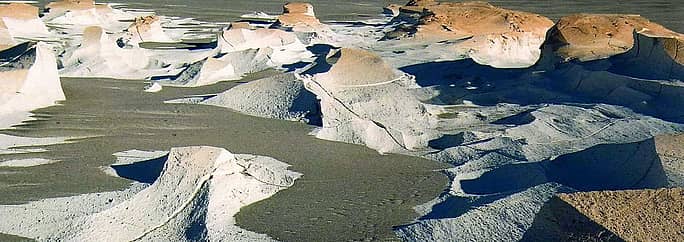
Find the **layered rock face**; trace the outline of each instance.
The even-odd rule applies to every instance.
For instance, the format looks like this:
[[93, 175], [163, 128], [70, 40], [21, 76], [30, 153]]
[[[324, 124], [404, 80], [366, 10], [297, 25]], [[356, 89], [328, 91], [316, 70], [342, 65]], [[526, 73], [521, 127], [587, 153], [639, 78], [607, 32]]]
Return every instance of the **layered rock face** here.
[[[223, 149], [211, 147], [187, 147], [171, 149], [160, 175], [151, 185], [138, 184], [125, 191], [83, 195], [74, 197], [52, 199], [21, 205], [11, 205], [0, 206], [0, 214], [18, 219], [0, 221], [0, 232], [12, 232], [23, 236], [40, 240], [61, 240], [72, 241], [95, 240], [122, 241], [150, 240], [183, 241], [209, 240], [216, 241], [272, 241], [268, 236], [247, 231], [235, 226], [234, 216], [241, 207], [269, 197], [281, 190], [290, 187], [301, 174], [286, 170], [288, 165], [271, 158], [251, 155], [235, 155]], [[138, 171], [137, 174], [145, 174], [146, 171]], [[56, 210], [55, 206], [65, 206]]]
[[439, 41], [446, 40], [463, 40], [454, 46], [454, 55], [459, 55], [471, 58], [478, 63], [499, 68], [519, 68], [528, 67], [536, 63], [540, 55], [540, 46], [544, 41], [547, 30], [553, 26], [553, 22], [548, 18], [535, 14], [499, 8], [484, 2], [440, 3], [433, 1], [413, 1], [400, 8], [400, 12], [394, 21], [406, 23], [401, 25], [394, 31], [389, 33], [386, 38], [402, 37], [403, 36], [415, 38], [419, 40]]

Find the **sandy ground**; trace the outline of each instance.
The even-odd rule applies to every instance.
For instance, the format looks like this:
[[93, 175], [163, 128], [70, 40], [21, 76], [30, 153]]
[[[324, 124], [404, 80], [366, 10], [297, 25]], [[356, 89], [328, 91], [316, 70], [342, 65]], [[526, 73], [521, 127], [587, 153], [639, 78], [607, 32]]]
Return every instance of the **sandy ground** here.
[[618, 236], [628, 241], [680, 241], [684, 236], [684, 189], [680, 188], [672, 189], [647, 190], [625, 191], [608, 191], [568, 194], [559, 196], [562, 200], [573, 206], [581, 213], [607, 228]]
[[16, 236], [10, 235], [0, 234], [0, 241], [7, 242], [18, 242], [33, 241], [33, 240]]
[[165, 88], [161, 93], [144, 93], [142, 81], [90, 79], [64, 79], [62, 84], [68, 99], [61, 105], [34, 111], [38, 119], [17, 126], [15, 130], [2, 132], [11, 135], [39, 137], [64, 136], [98, 136], [67, 144], [47, 146], [48, 153], [4, 155], [1, 159], [46, 158], [57, 159], [63, 162], [28, 168], [1, 168], [0, 204], [12, 204], [52, 197], [116, 190], [127, 187], [128, 181], [108, 176], [98, 168], [115, 162], [114, 153], [131, 149], [148, 150], [167, 150], [174, 146], [207, 145], [226, 148], [236, 153], [245, 153], [270, 156], [292, 165], [292, 170], [305, 174], [294, 186], [269, 199], [243, 209], [237, 216], [238, 225], [250, 231], [268, 234], [274, 238], [287, 241], [321, 241], [342, 238], [361, 240], [369, 238], [394, 239], [391, 227], [412, 221], [417, 216], [412, 208], [437, 196], [447, 185], [447, 178], [435, 170], [445, 167], [437, 163], [419, 158], [396, 155], [380, 155], [375, 151], [361, 146], [320, 140], [308, 135], [313, 127], [299, 123], [250, 117], [229, 111], [223, 108], [200, 105], [163, 104], [162, 101], [190, 95], [219, 92], [236, 85], [228, 82], [201, 88], [186, 89], [178, 88]]
[[[655, 138], [656, 145], [656, 149], [663, 163], [664, 168], [670, 170], [674, 171], [678, 171], [684, 179], [684, 174], [682, 174], [684, 171], [684, 135], [679, 135], [669, 135], [659, 136]], [[678, 184], [683, 186], [684, 184]], [[684, 181], [678, 181], [680, 182], [684, 182]]]

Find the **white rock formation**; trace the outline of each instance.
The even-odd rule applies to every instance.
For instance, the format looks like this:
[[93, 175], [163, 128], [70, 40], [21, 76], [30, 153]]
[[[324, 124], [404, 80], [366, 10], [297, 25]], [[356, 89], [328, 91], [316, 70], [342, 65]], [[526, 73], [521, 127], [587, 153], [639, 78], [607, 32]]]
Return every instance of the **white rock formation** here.
[[0, 5], [0, 15], [1, 19], [0, 28], [0, 32], [8, 32], [11, 38], [33, 38], [44, 37], [49, 35], [47, 27], [39, 17], [38, 12], [38, 8], [24, 3], [11, 3], [7, 5]]
[[306, 61], [311, 61], [313, 57], [312, 53], [307, 50], [307, 46], [302, 43], [295, 34], [276, 29], [252, 29], [234, 24], [231, 28], [225, 30], [218, 35], [218, 43], [214, 53], [210, 56], [186, 66], [177, 75], [161, 76], [153, 78], [156, 82], [166, 85], [192, 87], [214, 84], [221, 81], [238, 80], [249, 74], [272, 68], [280, 68], [285, 65]]
[[82, 32], [86, 27], [93, 26], [97, 26], [109, 31], [117, 32], [127, 28], [129, 25], [121, 20], [132, 20], [135, 16], [129, 13], [113, 8], [108, 5], [98, 4], [91, 0], [63, 0], [49, 3], [45, 7], [47, 13], [43, 18], [45, 22], [56, 26], [60, 26], [63, 30], [70, 34], [76, 34]]
[[182, 49], [164, 50], [159, 51], [141, 48], [137, 46], [120, 47], [114, 37], [106, 33], [101, 27], [91, 26], [84, 29], [82, 40], [80, 44], [66, 49], [61, 60], [63, 68], [59, 71], [62, 76], [73, 77], [98, 77], [122, 79], [146, 79], [156, 76], [173, 74], [182, 71], [182, 66], [198, 61], [213, 53], [212, 49], [200, 50], [186, 50]]
[[293, 73], [288, 73], [267, 78], [249, 82], [230, 89], [213, 97], [207, 99], [200, 102], [202, 104], [226, 107], [245, 114], [262, 117], [295, 121], [302, 121], [310, 123], [316, 122], [319, 114], [317, 97], [305, 89], [303, 83], [297, 79]]
[[306, 87], [319, 98], [322, 112], [322, 127], [315, 133], [318, 138], [366, 145], [381, 152], [403, 152], [426, 146], [429, 139], [436, 138], [434, 132], [427, 132], [422, 127], [430, 126], [430, 115], [423, 104], [407, 90], [417, 87], [410, 77], [386, 65], [381, 58], [367, 51], [343, 48], [326, 60], [321, 60], [320, 66], [331, 64], [326, 61], [335, 61], [327, 72], [302, 77]]
[[408, 39], [412, 42], [428, 42], [422, 44], [433, 44], [446, 41], [454, 43], [451, 51], [453, 56], [471, 58], [477, 63], [498, 68], [524, 68], [532, 66], [539, 60], [541, 52], [540, 48], [545, 41], [546, 31], [553, 26], [553, 22], [548, 18], [530, 13], [499, 8], [484, 2], [467, 2], [455, 3], [431, 1], [412, 1], [405, 6], [399, 7], [395, 19], [395, 29], [387, 34], [386, 39]]
[[60, 71], [63, 76], [72, 77], [94, 77], [127, 78], [138, 79], [147, 77], [145, 73], [141, 70], [150, 65], [150, 52], [139, 49], [124, 49], [119, 47], [113, 39], [100, 27], [92, 26], [84, 29], [82, 42], [80, 45], [67, 50], [62, 61], [64, 68]]
[[0, 79], [4, 80], [0, 88], [0, 114], [3, 127], [28, 118], [28, 112], [32, 110], [53, 105], [58, 101], [65, 99], [58, 74], [56, 61], [51, 49], [47, 45], [40, 43], [27, 42], [0, 52], [0, 57], [3, 63], [0, 67]]
[[287, 170], [288, 165], [271, 158], [249, 155], [234, 155], [224, 149], [208, 147], [189, 147], [172, 149], [159, 178], [152, 184], [148, 186], [136, 184], [124, 191], [82, 195], [73, 197], [50, 199], [22, 205], [0, 205], [0, 213], [4, 217], [12, 217], [16, 219], [0, 221], [0, 232], [41, 240], [82, 241], [86, 240], [129, 241], [143, 240], [186, 241], [206, 240], [217, 241], [271, 241], [268, 236], [247, 231], [235, 226], [233, 215], [239, 211], [240, 207], [265, 199], [279, 191], [293, 185], [294, 180], [302, 175]]
[[270, 56], [271, 61], [276, 66], [295, 63], [301, 61], [311, 61], [313, 56], [307, 49], [307, 46], [300, 41], [295, 33], [285, 31], [277, 29], [267, 29], [261, 28], [253, 29], [236, 27], [232, 27], [220, 34], [218, 40], [218, 44], [221, 53], [227, 53], [252, 49], [270, 48], [274, 51]]
[[193, 87], [208, 85], [223, 81], [242, 79], [245, 75], [265, 70], [272, 67], [270, 60], [271, 49], [267, 48], [261, 49], [249, 49], [245, 50], [219, 54], [215, 56], [206, 58], [188, 65], [181, 72], [176, 75], [171, 76], [155, 77], [156, 81], [164, 85], [176, 86]]
[[161, 25], [162, 19], [157, 16], [146, 16], [142, 17], [136, 17], [135, 22], [130, 25], [126, 31], [125, 40], [121, 40], [127, 45], [138, 46], [142, 42], [173, 42], [174, 40], [165, 33]]

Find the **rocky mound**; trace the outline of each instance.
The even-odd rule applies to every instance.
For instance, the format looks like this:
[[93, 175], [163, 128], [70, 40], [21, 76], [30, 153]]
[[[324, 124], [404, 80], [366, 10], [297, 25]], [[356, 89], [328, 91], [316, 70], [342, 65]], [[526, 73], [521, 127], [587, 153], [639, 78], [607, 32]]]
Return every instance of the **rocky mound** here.
[[456, 218], [433, 219], [422, 220], [412, 224], [396, 228], [396, 232], [399, 237], [406, 241], [449, 241], [455, 238], [465, 241], [520, 241], [528, 230], [533, 225], [535, 216], [549, 200], [553, 198], [553, 194], [557, 192], [568, 192], [573, 190], [554, 183], [548, 183], [533, 187], [521, 192], [506, 196], [494, 202], [472, 209]]
[[615, 191], [608, 191], [562, 194], [558, 196], [564, 201], [571, 205], [584, 215], [608, 229], [621, 238], [628, 241], [675, 241], [684, 238], [684, 189], [678, 188], [671, 189], [645, 190]]
[[297, 79], [293, 73], [288, 73], [250, 82], [233, 88], [201, 102], [203, 104], [225, 107], [245, 114], [262, 117], [295, 121], [301, 121], [313, 124], [320, 122], [318, 102], [315, 95], [306, 90], [302, 82]]
[[400, 12], [394, 21], [401, 24], [393, 31], [387, 34], [386, 39], [401, 38], [412, 38], [437, 42], [447, 40], [463, 40], [454, 46], [454, 56], [462, 56], [472, 58], [478, 63], [499, 68], [519, 68], [528, 67], [536, 63], [540, 55], [540, 47], [544, 41], [547, 30], [553, 26], [553, 22], [547, 18], [536, 14], [499, 8], [484, 2], [443, 3], [432, 1], [411, 1], [406, 6], [399, 8]]
[[318, 65], [330, 65], [329, 70], [316, 76], [317, 82], [327, 87], [356, 87], [377, 85], [393, 81], [401, 76], [399, 72], [388, 65], [380, 57], [373, 53], [365, 50], [347, 48], [343, 48], [338, 50], [324, 61], [326, 62]]
[[283, 6], [283, 14], [278, 16], [277, 20], [273, 25], [273, 27], [283, 28], [287, 28], [297, 32], [314, 32], [321, 29], [324, 25], [315, 17], [313, 6], [309, 3], [295, 2], [287, 3]]
[[291, 187], [300, 174], [286, 170], [288, 165], [267, 157], [247, 155], [234, 155], [224, 149], [209, 147], [172, 148], [158, 178], [149, 186], [137, 184], [124, 191], [82, 195], [75, 197], [50, 199], [22, 205], [8, 205], [0, 206], [0, 213], [4, 217], [12, 217], [16, 219], [0, 221], [0, 232], [42, 240], [88, 240], [133, 241], [138, 240], [191, 241], [201, 240], [224, 241], [267, 241], [272, 240], [267, 236], [247, 231], [235, 226], [234, 216], [241, 207], [267, 198], [279, 191]]

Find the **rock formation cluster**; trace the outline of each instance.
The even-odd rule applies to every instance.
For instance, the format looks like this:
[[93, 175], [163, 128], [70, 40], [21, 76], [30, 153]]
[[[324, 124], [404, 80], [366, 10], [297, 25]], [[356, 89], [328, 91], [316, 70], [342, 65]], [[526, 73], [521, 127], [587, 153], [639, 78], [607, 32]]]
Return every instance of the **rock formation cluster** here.
[[[266, 71], [279, 72], [220, 92], [168, 102], [219, 106], [248, 115], [302, 122], [317, 126], [311, 133], [321, 139], [364, 145], [379, 152], [412, 155], [453, 165], [442, 172], [452, 180], [446, 190], [433, 200], [414, 209], [420, 215], [415, 221], [394, 227], [397, 237], [407, 241], [497, 240], [504, 241], [565, 239], [570, 240], [675, 240], [683, 238], [682, 225], [684, 171], [681, 134], [684, 127], [684, 36], [638, 15], [573, 14], [554, 21], [538, 14], [501, 8], [484, 2], [447, 3], [430, 0], [413, 0], [403, 6], [387, 6], [387, 18], [379, 23], [340, 24], [320, 22], [310, 3], [287, 3], [273, 22], [243, 21], [216, 28], [208, 42], [186, 40], [193, 33], [180, 33], [169, 27], [187, 21], [120, 10], [91, 1], [65, 0], [45, 5], [45, 16], [39, 17], [37, 7], [18, 3], [0, 6], [0, 115], [3, 127], [22, 122], [29, 111], [65, 100], [59, 77], [96, 77], [143, 80], [150, 82], [149, 92], [163, 92], [163, 86], [196, 87], [237, 80]], [[232, 154], [221, 148], [189, 147], [171, 149], [160, 176], [147, 185], [139, 182], [124, 191], [51, 199], [13, 206], [0, 206], [0, 216], [19, 218], [0, 221], [0, 232], [47, 240], [189, 240], [272, 240], [269, 236], [237, 228], [233, 217], [242, 206], [257, 202], [291, 186], [301, 174], [287, 170], [287, 165], [268, 157]], [[60, 211], [36, 212], [57, 205]], [[119, 164], [105, 170], [117, 175]]]

